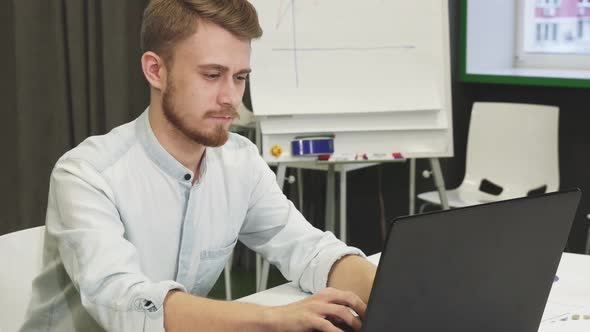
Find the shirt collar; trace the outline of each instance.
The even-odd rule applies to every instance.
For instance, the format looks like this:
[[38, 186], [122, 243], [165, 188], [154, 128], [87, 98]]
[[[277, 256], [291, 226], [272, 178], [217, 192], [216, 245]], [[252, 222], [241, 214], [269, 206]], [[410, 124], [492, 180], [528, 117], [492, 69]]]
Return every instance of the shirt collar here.
[[[183, 165], [172, 156], [158, 141], [153, 131], [149, 122], [149, 106], [140, 116], [136, 123], [136, 129], [139, 139], [149, 158], [166, 173], [180, 182], [184, 183], [191, 184], [194, 176], [194, 172]], [[199, 183], [204, 178], [207, 162], [208, 148], [205, 148], [204, 155], [200, 167]]]

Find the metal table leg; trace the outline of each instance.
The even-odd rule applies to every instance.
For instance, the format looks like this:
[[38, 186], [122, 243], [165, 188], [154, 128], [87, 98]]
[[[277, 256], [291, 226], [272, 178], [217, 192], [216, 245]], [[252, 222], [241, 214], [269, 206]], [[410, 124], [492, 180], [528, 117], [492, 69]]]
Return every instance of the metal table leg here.
[[347, 242], [347, 209], [347, 172], [344, 166], [340, 173], [340, 240], [345, 243]]
[[[263, 291], [267, 288], [269, 272], [269, 262], [265, 260], [262, 260], [262, 265], [260, 269], [260, 272], [257, 276], [257, 292]], [[277, 181], [280, 189], [283, 190], [285, 180], [286, 166], [285, 164], [281, 164], [279, 163], [277, 167]], [[260, 260], [260, 255], [257, 253], [257, 260]]]
[[445, 186], [440, 165], [438, 158], [429, 158], [433, 173], [435, 183], [437, 190], [438, 190], [442, 208], [446, 210], [449, 209], [448, 199], [447, 198]]

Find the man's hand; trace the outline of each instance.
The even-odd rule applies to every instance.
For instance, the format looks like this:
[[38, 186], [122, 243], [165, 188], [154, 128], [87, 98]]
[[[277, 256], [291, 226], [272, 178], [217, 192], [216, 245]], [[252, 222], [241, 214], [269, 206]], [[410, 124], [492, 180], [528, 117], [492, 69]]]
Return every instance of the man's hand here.
[[[358, 256], [345, 256], [334, 264], [330, 272], [327, 288], [298, 302], [283, 306], [269, 307], [248, 303], [218, 301], [195, 296], [174, 290], [168, 293], [164, 302], [164, 325], [167, 332], [194, 330], [194, 326], [207, 326], [208, 330], [215, 331], [307, 331], [316, 330], [328, 332], [337, 331], [360, 331], [362, 318], [364, 317], [371, 288], [375, 275], [376, 267], [365, 259]], [[358, 314], [360, 318], [355, 316], [351, 310]]]
[[327, 286], [343, 290], [351, 291], [358, 295], [365, 303], [369, 303], [369, 298], [376, 273], [376, 266], [368, 261], [368, 260], [359, 256], [350, 255], [342, 258], [334, 263], [329, 274]]
[[[268, 308], [266, 312], [265, 318], [273, 331], [305, 331], [316, 330], [328, 332], [344, 331], [336, 326], [343, 325], [350, 327], [353, 331], [360, 331], [361, 327], [361, 319], [365, 316], [366, 304], [355, 294], [348, 291], [343, 291], [333, 288], [326, 288], [300, 301], [288, 305]], [[360, 319], [351, 312], [351, 309], [359, 315]]]

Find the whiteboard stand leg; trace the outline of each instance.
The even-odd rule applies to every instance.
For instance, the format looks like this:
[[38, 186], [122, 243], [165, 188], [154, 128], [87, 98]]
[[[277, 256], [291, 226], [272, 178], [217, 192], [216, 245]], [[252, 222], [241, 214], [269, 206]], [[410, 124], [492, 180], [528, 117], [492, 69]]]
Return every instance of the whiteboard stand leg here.
[[301, 212], [303, 209], [303, 179], [302, 172], [303, 174], [302, 168], [297, 168], [297, 177], [296, 181], [297, 181], [298, 201], [298, 208]]
[[283, 190], [285, 181], [286, 165], [285, 163], [279, 163], [277, 166], [277, 174], [276, 172], [277, 182], [279, 187], [281, 191]]
[[267, 260], [263, 260], [262, 264], [261, 273], [261, 277], [260, 282], [257, 288], [257, 292], [263, 291], [267, 289], [268, 280], [269, 274], [269, 263]]
[[345, 243], [347, 242], [347, 222], [346, 218], [347, 198], [347, 172], [345, 167], [342, 167], [340, 174], [340, 203], [339, 201], [340, 207], [340, 240]]
[[225, 292], [227, 302], [232, 300], [231, 276], [231, 271], [233, 260], [233, 251], [232, 253], [229, 258], [229, 259], [226, 263], [224, 270], [224, 274]]
[[436, 188], [438, 190], [442, 208], [445, 210], [449, 209], [448, 199], [447, 198], [445, 186], [440, 165], [438, 158], [429, 158], [432, 169]]
[[335, 215], [334, 211], [335, 207], [335, 164], [329, 164], [328, 166], [326, 196], [326, 208], [325, 215], [326, 219], [325, 224], [326, 231], [331, 231], [329, 232], [335, 233]]
[[[269, 262], [266, 260], [262, 260], [262, 267], [258, 268], [259, 264], [258, 263], [261, 258], [259, 254], [257, 254], [257, 275], [256, 279], [257, 283], [257, 292], [264, 290], [267, 288], [268, 277], [269, 273]], [[276, 174], [277, 178], [277, 182], [280, 189], [282, 191], [284, 187], [286, 168], [286, 163], [279, 163], [277, 166], [277, 172]]]
[[260, 287], [261, 273], [262, 262], [262, 258], [261, 255], [257, 254], [256, 255], [256, 281], [255, 279], [256, 285], [256, 291], [258, 292]]
[[261, 153], [262, 155], [262, 136], [261, 132], [260, 123], [259, 121], [256, 121], [255, 134], [255, 144], [257, 147], [260, 155]]
[[415, 213], [415, 196], [416, 198], [415, 189], [415, 177], [416, 159], [411, 158], [413, 159], [408, 160], [410, 161], [409, 168], [410, 173], [409, 178], [409, 215], [414, 215]]

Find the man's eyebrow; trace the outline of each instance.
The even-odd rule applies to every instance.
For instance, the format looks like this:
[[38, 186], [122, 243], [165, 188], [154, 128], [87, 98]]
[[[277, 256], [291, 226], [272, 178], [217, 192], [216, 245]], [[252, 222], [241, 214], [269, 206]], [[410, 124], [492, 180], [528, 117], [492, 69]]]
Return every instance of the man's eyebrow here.
[[246, 74], [248, 74], [252, 72], [253, 71], [249, 68], [245, 68], [247, 69], [243, 69], [238, 72], [237, 75]]
[[203, 69], [216, 70], [221, 72], [225, 72], [229, 71], [229, 68], [225, 66], [217, 64], [205, 64], [197, 66], [199, 69]]
[[[204, 70], [216, 70], [222, 72], [229, 72], [229, 67], [218, 64], [202, 64], [204, 65], [199, 65], [198, 68]], [[250, 68], [246, 68], [241, 70], [236, 73], [238, 75], [251, 73], [252, 70]]]

